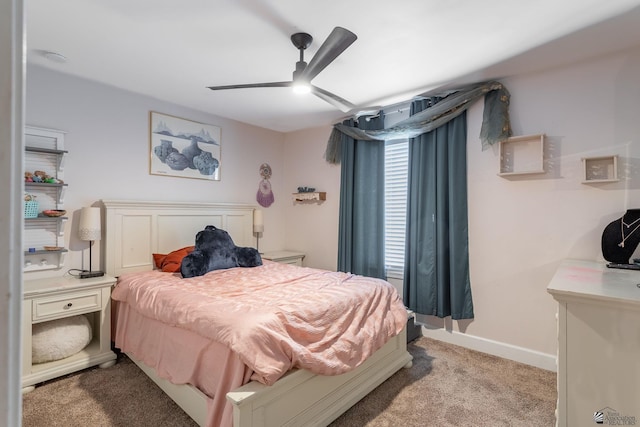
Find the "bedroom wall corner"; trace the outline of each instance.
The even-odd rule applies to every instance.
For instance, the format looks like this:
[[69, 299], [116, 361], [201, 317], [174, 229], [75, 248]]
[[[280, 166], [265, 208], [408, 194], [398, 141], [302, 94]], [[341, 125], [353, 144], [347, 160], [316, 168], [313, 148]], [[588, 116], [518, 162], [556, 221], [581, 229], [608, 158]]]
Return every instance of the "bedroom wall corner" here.
[[[327, 163], [324, 159], [325, 149], [332, 127], [326, 126], [287, 133], [285, 137], [283, 158], [287, 166], [285, 170], [286, 194], [287, 198], [285, 217], [286, 230], [285, 249], [303, 251], [306, 255], [303, 265], [335, 271], [337, 267], [338, 221], [340, 186], [340, 166]], [[293, 201], [291, 195], [296, 192], [299, 186], [315, 187], [319, 191], [326, 191], [326, 200], [318, 203], [298, 203]]]

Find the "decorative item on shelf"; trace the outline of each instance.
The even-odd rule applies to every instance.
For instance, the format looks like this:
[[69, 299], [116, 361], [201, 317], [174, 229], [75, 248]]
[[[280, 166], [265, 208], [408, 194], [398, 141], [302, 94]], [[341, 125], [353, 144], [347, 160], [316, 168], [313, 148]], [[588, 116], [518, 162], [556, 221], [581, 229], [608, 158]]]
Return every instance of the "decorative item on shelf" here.
[[264, 207], [269, 207], [275, 200], [274, 196], [269, 179], [272, 175], [272, 171], [270, 165], [264, 162], [260, 167], [260, 174], [263, 178], [260, 183], [256, 198], [259, 204]]
[[31, 218], [36, 218], [38, 215], [39, 203], [35, 200], [36, 196], [25, 192], [24, 199], [24, 218], [28, 219]]
[[60, 179], [58, 179], [50, 175], [43, 171], [37, 170], [33, 173], [29, 172], [25, 172], [25, 182], [41, 183], [58, 184], [63, 184], [64, 182]]
[[253, 231], [256, 235], [256, 249], [259, 253], [259, 236], [263, 233], [264, 229], [263, 214], [261, 210], [255, 209], [253, 212]]
[[60, 217], [66, 214], [66, 210], [55, 209], [52, 209], [48, 210], [43, 210], [43, 215], [49, 217]]
[[302, 187], [297, 187], [298, 192], [301, 193], [306, 193], [315, 192], [315, 188], [313, 187], [306, 187], [300, 186]]
[[81, 210], [79, 226], [79, 236], [81, 240], [89, 241], [89, 271], [84, 270], [80, 274], [80, 279], [84, 278], [99, 277], [104, 275], [104, 272], [100, 271], [92, 271], [91, 260], [92, 262], [92, 255], [91, 250], [93, 241], [101, 239], [101, 212], [99, 207], [85, 207]]

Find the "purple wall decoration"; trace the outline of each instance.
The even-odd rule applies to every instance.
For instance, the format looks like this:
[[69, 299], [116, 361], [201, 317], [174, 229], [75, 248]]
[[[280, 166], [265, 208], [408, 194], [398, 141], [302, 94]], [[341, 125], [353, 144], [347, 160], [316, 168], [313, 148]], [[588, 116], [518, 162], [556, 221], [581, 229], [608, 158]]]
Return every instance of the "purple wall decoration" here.
[[264, 178], [260, 181], [259, 188], [257, 194], [257, 202], [262, 206], [266, 208], [270, 206], [274, 201], [274, 197], [269, 179], [272, 174], [271, 166], [264, 162], [260, 167], [260, 175]]

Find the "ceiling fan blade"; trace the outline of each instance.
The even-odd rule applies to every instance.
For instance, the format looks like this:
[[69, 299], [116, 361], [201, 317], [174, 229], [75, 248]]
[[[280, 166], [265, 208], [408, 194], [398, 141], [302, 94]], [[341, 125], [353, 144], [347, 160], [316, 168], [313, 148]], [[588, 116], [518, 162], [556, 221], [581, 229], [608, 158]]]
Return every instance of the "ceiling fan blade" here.
[[318, 87], [311, 85], [312, 93], [321, 99], [331, 104], [339, 109], [344, 112], [348, 112], [354, 109], [355, 105], [336, 95]]
[[292, 86], [293, 82], [290, 81], [286, 82], [275, 82], [267, 83], [245, 84], [228, 85], [218, 86], [212, 86], [206, 87], [212, 90], [220, 90], [235, 89], [252, 88], [275, 87], [288, 87]]
[[314, 78], [325, 68], [332, 62], [357, 39], [356, 35], [347, 29], [340, 27], [335, 27], [327, 38], [320, 47], [305, 69], [300, 77], [309, 82]]

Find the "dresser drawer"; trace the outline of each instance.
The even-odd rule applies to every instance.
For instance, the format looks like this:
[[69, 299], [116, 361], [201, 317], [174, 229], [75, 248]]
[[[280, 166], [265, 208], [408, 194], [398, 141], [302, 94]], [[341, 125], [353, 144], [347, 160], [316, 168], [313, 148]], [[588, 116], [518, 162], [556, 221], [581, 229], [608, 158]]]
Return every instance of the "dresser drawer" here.
[[37, 321], [50, 320], [63, 317], [100, 310], [102, 304], [100, 288], [88, 291], [75, 293], [71, 295], [61, 295], [50, 297], [35, 299], [32, 303], [32, 321]]

